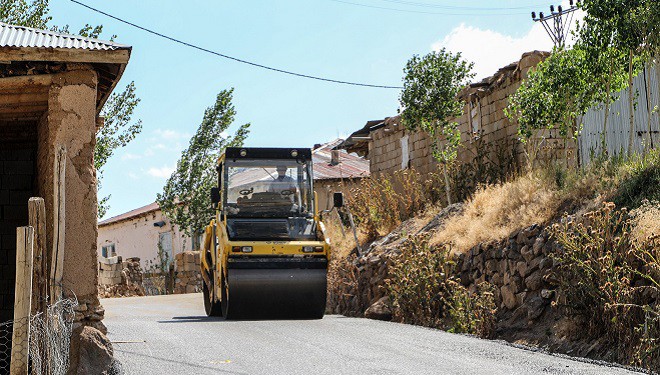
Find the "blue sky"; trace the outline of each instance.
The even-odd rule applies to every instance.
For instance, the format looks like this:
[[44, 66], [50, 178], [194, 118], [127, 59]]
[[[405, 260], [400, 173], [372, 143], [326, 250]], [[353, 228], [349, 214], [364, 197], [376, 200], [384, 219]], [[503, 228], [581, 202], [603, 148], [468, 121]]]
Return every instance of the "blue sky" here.
[[[550, 3], [539, 0], [467, 1], [432, 0], [284, 0], [274, 1], [256, 0], [178, 1], [80, 0], [89, 5], [154, 30], [219, 52], [273, 67], [335, 79], [385, 85], [400, 86], [403, 66], [413, 54], [424, 54], [441, 47], [462, 53], [474, 63], [479, 78], [493, 74], [498, 68], [518, 59], [523, 52], [535, 49], [548, 50], [551, 45], [543, 30], [530, 20], [531, 10], [546, 10]], [[104, 25], [104, 36], [118, 35], [117, 42], [133, 46], [132, 57], [118, 88], [134, 80], [141, 101], [134, 117], [143, 121], [143, 131], [133, 143], [118, 151], [106, 166], [101, 197], [111, 193], [109, 217], [153, 202], [201, 119], [204, 109], [213, 103], [216, 94], [223, 89], [234, 87], [234, 102], [237, 112], [236, 124], [252, 123], [248, 146], [308, 147], [349, 134], [367, 121], [396, 114], [399, 90], [356, 87], [309, 80], [251, 67], [175, 44], [93, 12], [67, 0], [52, 0], [50, 6], [54, 25], [68, 24], [76, 31], [86, 23]]]

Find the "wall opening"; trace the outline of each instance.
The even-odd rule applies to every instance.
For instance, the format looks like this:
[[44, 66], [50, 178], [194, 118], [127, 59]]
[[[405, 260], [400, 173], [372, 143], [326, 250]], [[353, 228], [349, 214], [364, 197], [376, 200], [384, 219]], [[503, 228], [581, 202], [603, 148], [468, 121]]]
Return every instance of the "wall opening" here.
[[37, 138], [37, 123], [15, 122], [13, 123], [0, 123], [0, 323], [8, 321], [13, 319], [14, 295], [16, 268], [16, 227], [28, 225], [28, 201], [31, 196], [35, 196], [37, 191], [36, 176]]

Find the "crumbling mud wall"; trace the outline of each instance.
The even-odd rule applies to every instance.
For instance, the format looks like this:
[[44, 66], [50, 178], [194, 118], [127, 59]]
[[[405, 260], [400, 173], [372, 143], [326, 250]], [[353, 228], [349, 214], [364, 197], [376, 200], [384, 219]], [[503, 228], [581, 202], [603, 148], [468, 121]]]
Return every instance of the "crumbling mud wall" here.
[[[457, 122], [461, 135], [461, 145], [458, 150], [457, 160], [463, 163], [470, 163], [482, 153], [487, 153], [489, 160], [494, 163], [522, 162], [526, 153], [535, 160], [556, 160], [574, 156], [575, 144], [566, 144], [556, 129], [537, 132], [532, 138], [527, 151], [518, 140], [518, 125], [508, 119], [504, 111], [508, 104], [509, 97], [515, 93], [532, 68], [549, 55], [547, 52], [532, 51], [524, 54], [520, 60], [502, 68], [492, 76], [467, 87], [459, 93], [459, 99], [464, 101], [463, 113], [460, 117], [450, 120]], [[423, 131], [409, 131], [402, 125], [400, 116], [394, 116], [385, 120], [385, 126], [372, 132], [369, 147], [370, 170], [372, 175], [392, 173], [405, 168], [412, 168], [421, 173], [428, 173], [438, 170], [438, 163], [432, 156], [431, 138]]]
[[62, 148], [66, 148], [65, 199], [65, 216], [64, 263], [62, 289], [66, 297], [76, 296], [80, 305], [80, 314], [76, 315], [75, 326], [90, 325], [106, 332], [101, 322], [104, 312], [98, 301], [97, 290], [96, 228], [97, 212], [96, 174], [94, 168], [93, 159], [96, 131], [97, 75], [91, 66], [80, 64], [68, 64], [69, 71], [53, 75], [48, 97], [48, 110], [39, 122], [38, 133], [39, 143], [37, 167], [39, 178], [39, 195], [45, 198], [47, 219], [47, 248], [53, 247], [54, 189], [55, 179], [54, 168], [56, 153]]

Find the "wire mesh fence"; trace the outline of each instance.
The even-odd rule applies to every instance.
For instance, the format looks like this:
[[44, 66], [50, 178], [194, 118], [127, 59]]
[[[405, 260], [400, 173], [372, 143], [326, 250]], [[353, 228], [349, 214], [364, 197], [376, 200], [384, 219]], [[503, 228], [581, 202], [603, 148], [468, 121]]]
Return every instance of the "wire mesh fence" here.
[[[74, 308], [78, 305], [75, 299], [63, 299], [48, 307], [46, 312], [37, 314], [29, 318], [0, 323], [0, 375], [10, 374], [11, 362], [28, 363], [29, 374], [50, 375], [61, 375], [66, 374], [69, 364], [69, 348], [75, 314]], [[29, 332], [29, 340], [23, 340], [18, 336], [14, 340], [15, 332]]]

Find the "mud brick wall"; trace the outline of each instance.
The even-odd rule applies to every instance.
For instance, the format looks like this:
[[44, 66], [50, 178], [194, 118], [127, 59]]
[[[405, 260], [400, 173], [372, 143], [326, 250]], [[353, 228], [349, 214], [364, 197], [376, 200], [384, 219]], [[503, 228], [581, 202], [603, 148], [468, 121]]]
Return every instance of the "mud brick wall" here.
[[13, 315], [16, 253], [16, 227], [28, 225], [28, 209], [27, 204], [28, 200], [33, 194], [35, 170], [36, 145], [14, 145], [0, 143], [0, 323], [13, 319]]
[[[466, 88], [459, 94], [459, 98], [464, 101], [462, 116], [450, 120], [457, 122], [461, 135], [461, 146], [458, 150], [457, 160], [464, 163], [470, 163], [477, 154], [479, 145], [488, 144], [494, 149], [490, 152], [502, 153], [504, 148], [507, 154], [515, 154], [518, 162], [524, 161], [525, 151], [535, 160], [540, 161], [574, 159], [575, 145], [571, 143], [565, 144], [557, 129], [534, 133], [525, 150], [518, 140], [517, 123], [511, 122], [504, 113], [510, 97], [514, 94], [528, 74], [530, 69], [536, 66], [548, 54], [539, 52], [531, 52], [523, 55], [520, 61], [503, 68], [494, 75], [477, 84]], [[386, 119], [384, 127], [372, 132], [369, 153], [371, 175], [391, 173], [406, 168], [412, 168], [424, 174], [437, 170], [438, 164], [433, 157], [431, 149], [432, 140], [426, 133], [409, 131], [401, 124], [400, 115]], [[491, 159], [496, 159], [496, 155], [491, 155]]]

